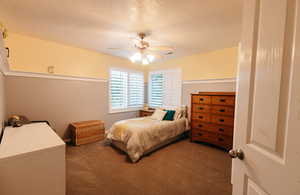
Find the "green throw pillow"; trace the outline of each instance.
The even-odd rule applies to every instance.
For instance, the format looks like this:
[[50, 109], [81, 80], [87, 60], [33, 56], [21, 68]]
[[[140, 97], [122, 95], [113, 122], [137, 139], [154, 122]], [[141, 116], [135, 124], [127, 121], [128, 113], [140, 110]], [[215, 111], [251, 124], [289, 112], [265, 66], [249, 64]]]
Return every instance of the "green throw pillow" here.
[[163, 119], [164, 120], [166, 120], [173, 121], [175, 113], [175, 111], [173, 110], [166, 110], [167, 112]]

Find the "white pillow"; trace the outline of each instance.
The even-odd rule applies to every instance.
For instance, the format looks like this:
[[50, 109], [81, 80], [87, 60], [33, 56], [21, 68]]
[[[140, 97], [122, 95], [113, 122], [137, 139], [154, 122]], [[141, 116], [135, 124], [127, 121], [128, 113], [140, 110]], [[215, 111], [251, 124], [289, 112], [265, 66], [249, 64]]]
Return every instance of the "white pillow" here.
[[177, 120], [181, 118], [182, 116], [182, 109], [179, 107], [178, 107], [175, 109], [174, 120]]
[[187, 110], [186, 106], [180, 106], [176, 108], [175, 111], [174, 120], [177, 120], [183, 117], [186, 117], [186, 108]]
[[151, 119], [157, 120], [161, 120], [159, 121], [163, 120], [163, 119], [167, 112], [160, 109], [156, 109], [154, 113], [152, 114]]

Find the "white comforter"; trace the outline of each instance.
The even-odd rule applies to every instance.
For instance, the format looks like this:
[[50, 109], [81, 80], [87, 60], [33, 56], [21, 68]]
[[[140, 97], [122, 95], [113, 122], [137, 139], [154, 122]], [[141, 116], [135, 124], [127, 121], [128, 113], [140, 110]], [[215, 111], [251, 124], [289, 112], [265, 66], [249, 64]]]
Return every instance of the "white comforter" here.
[[133, 162], [137, 161], [144, 153], [144, 152], [168, 139], [176, 136], [182, 133], [188, 129], [188, 122], [186, 118], [182, 118], [174, 121], [162, 121], [154, 120], [149, 117], [142, 118], [137, 118], [125, 120], [120, 121], [115, 123], [106, 133], [107, 139], [119, 141], [126, 145], [127, 152], [129, 156]]

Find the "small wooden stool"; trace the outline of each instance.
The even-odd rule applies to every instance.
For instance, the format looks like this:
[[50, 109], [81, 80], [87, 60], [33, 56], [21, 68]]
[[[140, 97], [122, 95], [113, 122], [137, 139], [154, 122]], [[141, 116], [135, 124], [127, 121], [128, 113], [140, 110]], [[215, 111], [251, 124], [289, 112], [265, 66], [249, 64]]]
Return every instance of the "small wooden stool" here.
[[92, 121], [87, 121], [77, 122], [71, 123], [69, 127], [71, 131], [71, 135], [72, 143], [77, 146], [80, 145], [94, 142], [105, 139], [104, 138], [105, 129], [104, 126], [104, 122], [99, 120], [90, 120]]

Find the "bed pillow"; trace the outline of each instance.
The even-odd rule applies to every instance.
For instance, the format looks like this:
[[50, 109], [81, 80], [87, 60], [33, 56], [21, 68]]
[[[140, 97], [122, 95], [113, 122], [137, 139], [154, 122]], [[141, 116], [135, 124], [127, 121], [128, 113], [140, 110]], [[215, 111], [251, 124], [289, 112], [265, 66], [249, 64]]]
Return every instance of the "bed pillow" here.
[[182, 108], [181, 107], [177, 107], [175, 110], [174, 120], [177, 120], [181, 118], [183, 114], [182, 112]]
[[167, 112], [163, 119], [163, 120], [167, 120], [172, 121], [174, 120], [175, 111], [173, 110], [166, 110]]
[[156, 109], [154, 113], [152, 114], [151, 119], [158, 120], [163, 120], [163, 119], [165, 116], [167, 112], [160, 109]]
[[175, 111], [174, 120], [177, 120], [183, 117], [187, 117], [187, 107], [185, 106], [180, 106], [176, 108], [175, 107]]

